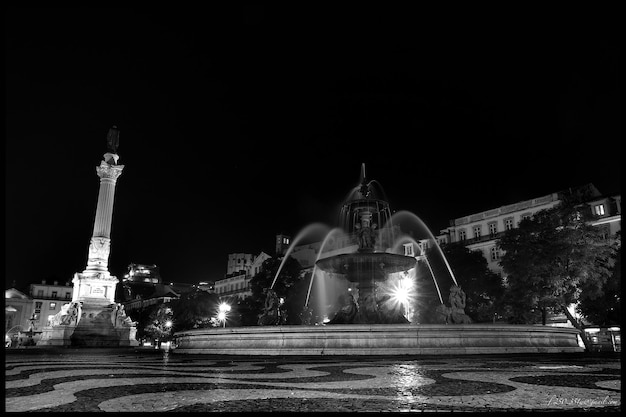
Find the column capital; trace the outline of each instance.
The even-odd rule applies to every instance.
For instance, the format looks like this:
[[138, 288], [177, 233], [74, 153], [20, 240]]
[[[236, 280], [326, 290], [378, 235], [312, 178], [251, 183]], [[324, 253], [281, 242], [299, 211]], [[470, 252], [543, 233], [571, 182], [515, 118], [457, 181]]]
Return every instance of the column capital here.
[[102, 179], [110, 179], [114, 181], [121, 175], [124, 165], [112, 165], [102, 160], [100, 164], [96, 169], [97, 175]]

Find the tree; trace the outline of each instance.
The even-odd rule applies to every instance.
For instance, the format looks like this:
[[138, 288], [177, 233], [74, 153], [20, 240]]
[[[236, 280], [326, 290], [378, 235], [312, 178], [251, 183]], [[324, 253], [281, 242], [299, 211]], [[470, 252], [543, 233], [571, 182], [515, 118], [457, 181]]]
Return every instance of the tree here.
[[[296, 259], [288, 257], [283, 266], [273, 288], [279, 297], [285, 301], [284, 308], [286, 315], [286, 324], [299, 324], [299, 315], [304, 306], [307, 286], [303, 285], [303, 282], [309, 283], [301, 274], [302, 267]], [[260, 271], [251, 279], [250, 284], [252, 295], [241, 302], [239, 307], [241, 312], [241, 320], [243, 325], [257, 325], [258, 315], [262, 314], [266, 296], [266, 289], [270, 288], [282, 261], [281, 259], [271, 258], [264, 262]]]
[[174, 314], [174, 331], [178, 331], [210, 327], [215, 327], [215, 320], [211, 320], [217, 316], [220, 302], [219, 298], [216, 294], [198, 289], [184, 294], [178, 299], [172, 302], [172, 306]]
[[[481, 252], [473, 251], [458, 243], [451, 243], [443, 246], [442, 250], [452, 270], [458, 285], [465, 291], [467, 303], [464, 312], [476, 322], [491, 322], [502, 298], [504, 290], [500, 276], [489, 269], [487, 262]], [[417, 277], [418, 293], [417, 320], [422, 323], [432, 322], [435, 314], [435, 310], [441, 303], [432, 279], [430, 271], [421, 261], [418, 265]], [[426, 255], [439, 286], [444, 303], [448, 304], [449, 289], [454, 283], [446, 266], [437, 249], [432, 247], [427, 250]]]
[[562, 202], [555, 207], [537, 212], [532, 218], [524, 219], [517, 228], [507, 231], [499, 241], [499, 248], [505, 252], [500, 262], [508, 276], [507, 299], [524, 301], [509, 305], [515, 317], [523, 319], [526, 310], [530, 312], [534, 309], [540, 311], [544, 325], [547, 313], [550, 309], [562, 311], [573, 325], [580, 330], [583, 341], [587, 343], [582, 323], [575, 319], [567, 307], [581, 299], [598, 297], [610, 274], [610, 266], [609, 261], [611, 250], [600, 229], [588, 223], [591, 212], [581, 200], [563, 195]]
[[148, 323], [144, 329], [145, 333], [158, 341], [158, 345], [160, 346], [162, 341], [170, 339], [172, 334], [173, 320], [173, 312], [169, 303], [159, 304], [159, 306], [153, 310], [149, 317]]
[[581, 292], [580, 299], [577, 309], [579, 313], [585, 317], [591, 322], [601, 326], [611, 326], [621, 324], [621, 232], [618, 232], [612, 245], [612, 250], [610, 262], [612, 266], [612, 272], [604, 284], [596, 288], [597, 292], [585, 285]]
[[487, 261], [481, 252], [473, 251], [462, 245], [453, 243], [444, 246], [442, 250], [448, 261], [458, 283], [465, 293], [467, 298], [466, 313], [476, 322], [491, 322], [498, 309], [499, 302], [504, 293], [504, 289], [500, 275], [490, 270]]

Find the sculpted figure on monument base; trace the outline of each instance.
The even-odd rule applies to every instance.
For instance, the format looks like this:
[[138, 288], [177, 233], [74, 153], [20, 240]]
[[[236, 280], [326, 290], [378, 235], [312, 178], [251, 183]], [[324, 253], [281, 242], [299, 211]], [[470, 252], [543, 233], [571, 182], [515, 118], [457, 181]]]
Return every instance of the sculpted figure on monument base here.
[[125, 308], [123, 304], [119, 303], [116, 303], [111, 305], [113, 308], [111, 316], [112, 323], [114, 327], [128, 327], [134, 325], [134, 323], [131, 318], [126, 315]]
[[71, 302], [73, 303], [68, 303], [62, 306], [61, 310], [51, 318], [47, 324], [49, 326], [64, 325], [74, 325], [78, 323], [80, 317], [81, 307], [80, 303], [76, 302]]

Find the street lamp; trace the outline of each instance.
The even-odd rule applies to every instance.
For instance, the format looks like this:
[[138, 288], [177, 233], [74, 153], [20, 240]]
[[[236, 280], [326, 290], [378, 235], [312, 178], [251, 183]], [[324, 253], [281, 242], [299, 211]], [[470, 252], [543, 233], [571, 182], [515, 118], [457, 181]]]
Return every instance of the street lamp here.
[[221, 303], [219, 306], [218, 320], [219, 320], [223, 322], [223, 327], [225, 328], [226, 319], [227, 317], [227, 313], [231, 310], [231, 306], [229, 304], [225, 303]]

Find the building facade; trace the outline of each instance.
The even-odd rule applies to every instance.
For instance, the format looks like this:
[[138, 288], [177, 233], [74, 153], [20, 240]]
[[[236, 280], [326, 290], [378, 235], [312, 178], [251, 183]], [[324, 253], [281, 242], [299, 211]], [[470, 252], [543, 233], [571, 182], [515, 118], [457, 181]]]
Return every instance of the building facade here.
[[603, 196], [593, 184], [586, 185], [565, 191], [557, 192], [532, 199], [498, 207], [451, 220], [450, 227], [442, 230], [436, 238], [439, 245], [457, 242], [462, 244], [470, 250], [480, 252], [486, 259], [490, 270], [504, 277], [504, 272], [500, 264], [500, 258], [503, 254], [497, 247], [498, 239], [508, 230], [518, 227], [520, 222], [526, 218], [530, 218], [539, 211], [552, 208], [561, 203], [563, 194], [568, 193], [584, 193], [588, 196], [585, 204], [593, 216], [592, 224], [605, 229], [607, 237], [615, 235], [621, 228], [621, 196]]
[[70, 281], [61, 284], [56, 280], [50, 285], [44, 280], [39, 284], [30, 284], [28, 288], [28, 293], [26, 294], [14, 288], [9, 289], [5, 291], [5, 333], [15, 326], [20, 326], [25, 331], [31, 329], [36, 334], [40, 334], [44, 326], [46, 326], [48, 319], [60, 311], [62, 306], [72, 301], [73, 287]]
[[[251, 295], [250, 284], [251, 279], [261, 271], [263, 263], [272, 257], [264, 252], [262, 252], [256, 256], [249, 254], [230, 254], [228, 257], [228, 264], [227, 273], [223, 279], [216, 280], [214, 284], [214, 291], [221, 298], [244, 298]], [[244, 269], [235, 270], [235, 265], [239, 265]]]

